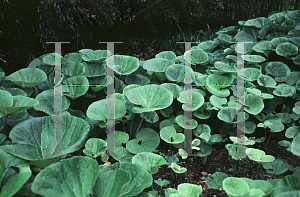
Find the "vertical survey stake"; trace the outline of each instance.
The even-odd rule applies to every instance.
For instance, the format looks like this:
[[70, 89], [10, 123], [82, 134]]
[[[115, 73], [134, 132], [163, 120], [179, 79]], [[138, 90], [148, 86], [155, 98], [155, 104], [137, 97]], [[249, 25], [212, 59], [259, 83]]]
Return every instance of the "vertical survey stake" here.
[[[55, 149], [52, 155], [53, 156], [62, 156], [62, 105], [62, 87], [61, 82], [62, 84], [61, 65], [61, 57], [62, 53], [61, 51], [62, 49], [61, 44], [64, 43], [71, 43], [69, 42], [45, 42], [48, 43], [54, 43], [55, 55], [55, 63], [54, 70], [55, 74], [54, 81], [54, 98], [55, 102], [54, 109], [54, 145]], [[59, 57], [58, 53], [59, 54], [61, 55]]]
[[[111, 54], [107, 53], [107, 95], [107, 104], [106, 108], [107, 116], [107, 127], [106, 131], [107, 137], [107, 147], [108, 155], [119, 156], [123, 156], [125, 155], [120, 155], [115, 153], [115, 135], [109, 135], [109, 134], [114, 132], [115, 130], [115, 99], [113, 95], [115, 91], [114, 86], [114, 71], [115, 70], [110, 68], [114, 68], [114, 59], [108, 57], [112, 56], [110, 55], [114, 56], [114, 43], [124, 43], [122, 42], [98, 42], [101, 43], [106, 43], [107, 45], [107, 50], [111, 52]], [[108, 78], [112, 78], [113, 82], [110, 84], [108, 84]]]
[[[232, 43], [237, 43], [237, 103], [241, 103], [241, 107], [237, 112], [237, 138], [242, 138], [240, 137], [245, 136], [245, 113], [244, 109], [245, 101], [245, 89], [244, 84], [245, 86], [245, 81], [244, 74], [245, 76], [244, 65], [244, 54], [245, 52], [244, 47], [244, 43], [252, 43], [251, 41], [249, 42], [229, 42]], [[236, 154], [233, 156], [246, 156], [245, 151], [245, 138], [241, 146], [237, 146]], [[239, 113], [243, 115], [242, 117], [238, 115]]]
[[[191, 64], [189, 61], [186, 61], [187, 57], [184, 57], [185, 61], [185, 75], [184, 84], [185, 82], [184, 88], [185, 108], [186, 110], [188, 105], [189, 106], [191, 107], [189, 109], [184, 111], [184, 136], [185, 134], [184, 149], [188, 155], [186, 156], [197, 156], [197, 154], [192, 154], [192, 150], [191, 146], [192, 142], [192, 129], [190, 129], [192, 125], [192, 84], [191, 86], [192, 81]], [[199, 43], [197, 42], [175, 42], [178, 43], [185, 43], [185, 51], [187, 51], [191, 50], [191, 43]], [[187, 58], [192, 61], [192, 54], [191, 52], [191, 57]]]

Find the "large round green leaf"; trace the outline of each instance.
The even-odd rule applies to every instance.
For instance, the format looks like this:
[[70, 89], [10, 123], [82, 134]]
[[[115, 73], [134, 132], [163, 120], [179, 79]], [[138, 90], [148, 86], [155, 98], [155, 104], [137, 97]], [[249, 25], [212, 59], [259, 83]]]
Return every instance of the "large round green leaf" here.
[[28, 66], [28, 68], [38, 68], [42, 70], [46, 73], [49, 74], [49, 72], [53, 72], [53, 66], [45, 63], [43, 60], [43, 58], [49, 54], [48, 52], [48, 54], [44, 54], [37, 58], [32, 61]]
[[300, 144], [299, 146], [300, 142], [300, 135], [298, 134], [293, 140], [291, 146], [291, 151], [294, 155], [299, 156], [300, 156]]
[[136, 139], [133, 139], [128, 142], [127, 141], [126, 148], [130, 153], [138, 154], [142, 152], [151, 152], [155, 150], [158, 146], [160, 144], [160, 140], [159, 136], [157, 132], [150, 128], [142, 128], [137, 134]]
[[286, 18], [289, 19], [299, 19], [300, 17], [300, 11], [298, 10], [295, 10], [291, 11], [286, 11]]
[[139, 61], [137, 58], [129, 56], [121, 55], [115, 55], [110, 57], [109, 57], [107, 61], [114, 60], [114, 68], [110, 68], [113, 69], [117, 74], [124, 75], [128, 75], [132, 73], [138, 69], [139, 67]]
[[[169, 66], [166, 71], [165, 73], [169, 81], [173, 81], [178, 83], [180, 82], [184, 83], [186, 76], [186, 70], [189, 70], [189, 73], [191, 73], [191, 76], [188, 78], [194, 79], [195, 77], [193, 70], [190, 68], [185, 66], [185, 65], [178, 64], [174, 64], [170, 66]], [[192, 79], [191, 82], [192, 84]]]
[[295, 134], [300, 134], [300, 126], [292, 126], [290, 127], [286, 130], [285, 135], [287, 138], [293, 138], [297, 135]]
[[132, 163], [137, 164], [141, 166], [145, 169], [152, 174], [154, 174], [158, 172], [158, 166], [166, 165], [166, 161], [162, 156], [152, 153], [146, 152], [142, 152], [132, 157]]
[[[244, 29], [237, 33], [234, 37], [234, 40], [235, 38], [237, 42], [248, 42], [246, 41], [256, 42], [259, 30], [258, 28], [250, 27], [245, 27]], [[230, 42], [229, 40], [228, 42]]]
[[219, 42], [211, 41], [212, 40], [208, 40], [203, 42], [202, 42], [196, 46], [198, 50], [199, 49], [200, 49], [204, 51], [211, 51], [216, 48], [219, 44]]
[[[233, 75], [229, 74], [226, 73], [221, 75], [213, 74], [209, 75], [206, 80], [206, 89], [211, 93], [219, 97], [223, 97], [221, 98], [228, 97], [230, 94], [230, 92], [227, 87], [226, 89], [225, 87], [232, 84], [234, 80], [234, 79]], [[222, 89], [223, 88], [225, 89]]]
[[[186, 51], [184, 54], [185, 60], [192, 64], [193, 65], [199, 64], [203, 64], [207, 62], [208, 60], [208, 55], [204, 50], [198, 49], [191, 49], [193, 50]], [[192, 62], [191, 60], [192, 57]]]
[[95, 138], [91, 138], [86, 142], [85, 147], [85, 149], [83, 151], [85, 154], [91, 157], [95, 158], [99, 156], [106, 151], [107, 147], [106, 146], [106, 141], [102, 140], [104, 139]]
[[234, 143], [239, 145], [250, 146], [255, 144], [255, 141], [253, 140], [248, 139], [246, 136], [242, 136], [241, 138], [235, 137], [229, 137], [232, 142], [234, 142]]
[[187, 183], [183, 183], [179, 185], [178, 186], [177, 190], [173, 188], [167, 188], [165, 191], [166, 196], [175, 197], [180, 197], [184, 196], [189, 197], [198, 197], [202, 192], [202, 187], [194, 184]]
[[39, 105], [39, 101], [38, 100], [23, 96], [18, 95], [16, 96], [12, 96], [9, 92], [4, 90], [0, 90], [0, 112], [1, 112], [6, 115], [9, 115], [21, 112], [33, 107]]
[[237, 110], [235, 108], [231, 108], [225, 107], [219, 111], [217, 115], [218, 118], [223, 121], [231, 124], [234, 123], [233, 121], [237, 114]]
[[[204, 139], [207, 137], [205, 136], [209, 136], [208, 140], [206, 139], [206, 141], [208, 141], [210, 137], [211, 129], [209, 126], [210, 125], [204, 124], [200, 124], [196, 127], [198, 128], [193, 130], [193, 134], [197, 137], [199, 137], [203, 139]], [[210, 134], [208, 135], [206, 134]]]
[[289, 78], [290, 74], [290, 68], [285, 64], [281, 62], [269, 62], [265, 68], [265, 69], [267, 72], [267, 73], [272, 75], [275, 76], [275, 80], [278, 82], [283, 82]]
[[205, 157], [211, 154], [212, 153], [212, 149], [211, 145], [210, 145], [206, 143], [201, 143], [200, 146], [200, 150], [197, 154], [197, 156], [201, 157]]
[[113, 114], [110, 113], [110, 110], [107, 111], [107, 99], [102, 99], [102, 100], [92, 103], [88, 108], [86, 113], [88, 117], [94, 120], [103, 121], [107, 119], [121, 118], [122, 117], [126, 114], [126, 109], [125, 102], [119, 99], [115, 99], [114, 102], [115, 109]]
[[134, 88], [127, 91], [125, 95], [131, 103], [142, 106], [142, 108], [134, 107], [132, 108], [132, 112], [135, 113], [149, 112], [166, 108], [171, 105], [173, 100], [173, 96], [172, 93], [165, 88], [161, 86], [154, 84], [150, 84], [152, 85], [147, 85], [139, 87]]
[[[185, 91], [182, 91], [177, 99], [179, 101], [182, 103], [183, 103], [182, 108], [185, 111], [195, 111], [201, 107], [204, 103], [204, 97], [199, 93], [195, 91], [189, 90]], [[192, 97], [191, 102], [192, 105], [188, 104], [187, 101], [190, 96]]]
[[209, 99], [211, 104], [215, 107], [219, 109], [223, 109], [224, 107], [223, 105], [227, 104], [227, 99], [225, 98], [221, 98], [214, 95], [212, 95]]
[[248, 184], [243, 180], [239, 178], [233, 177], [227, 177], [223, 182], [223, 187], [227, 194], [234, 196], [245, 196], [250, 193], [249, 192], [250, 189]]
[[[70, 77], [63, 81], [63, 85], [67, 86], [68, 92], [65, 93], [65, 95], [73, 99], [75, 99], [83, 95], [88, 91], [89, 87], [89, 83], [88, 79], [84, 76], [77, 76], [73, 77]], [[83, 86], [80, 86], [81, 85]]]
[[255, 68], [245, 68], [245, 78], [249, 80], [250, 81], [258, 80], [256, 79], [259, 77], [261, 73], [261, 71]]
[[272, 49], [272, 45], [271, 41], [262, 41], [258, 43], [253, 47], [253, 50], [259, 53], [262, 53], [266, 55], [267, 56], [269, 55], [273, 48]]
[[166, 70], [169, 66], [174, 64], [175, 63], [171, 60], [170, 60], [163, 58], [153, 58], [148, 60], [143, 64], [143, 68], [149, 72], [149, 71], [152, 72], [162, 73], [166, 71]]
[[182, 89], [179, 85], [172, 83], [164, 83], [160, 85], [170, 91], [173, 95], [174, 98], [178, 98], [182, 90]]
[[57, 57], [60, 62], [63, 58], [61, 55], [62, 54], [56, 53], [52, 53], [45, 55], [43, 58], [43, 62], [49, 65], [55, 66], [55, 61]]
[[31, 188], [33, 192], [41, 195], [47, 197], [66, 197], [64, 196], [73, 197], [88, 197], [92, 192], [92, 190], [96, 182], [98, 175], [98, 165], [97, 161], [93, 159], [88, 157], [75, 156], [68, 159], [61, 160], [60, 162], [50, 165], [39, 173], [35, 178], [32, 184]]
[[267, 173], [271, 175], [279, 175], [284, 173], [289, 170], [289, 164], [285, 161], [280, 159], [276, 159], [272, 162], [262, 163], [263, 166]]
[[[113, 192], [121, 194], [118, 196], [126, 197], [137, 196], [146, 188], [150, 187], [153, 183], [153, 179], [150, 173], [149, 173], [140, 165], [133, 163], [129, 162], [118, 162], [108, 166], [102, 169], [99, 173], [95, 186], [93, 190], [93, 196], [98, 197], [105, 197], [105, 196], [109, 197], [116, 196]], [[129, 182], [127, 182], [122, 173], [118, 172], [117, 177], [113, 176], [109, 177], [110, 174], [114, 175], [113, 171], [114, 172], [118, 170], [124, 170], [130, 174], [131, 178]], [[119, 191], [115, 188], [120, 188]]]
[[79, 62], [65, 62], [62, 67], [62, 72], [69, 77], [73, 76], [77, 76], [82, 75], [85, 73], [85, 67], [83, 63]]
[[299, 66], [300, 66], [300, 54], [299, 54], [295, 57], [290, 59], [293, 59], [293, 63]]
[[246, 26], [259, 28], [263, 28], [265, 26], [269, 25], [271, 23], [271, 19], [263, 17], [258, 17], [258, 18], [247, 20], [244, 25]]
[[296, 91], [295, 87], [285, 84], [278, 84], [280, 85], [276, 86], [274, 91], [273, 92], [274, 95], [282, 97], [292, 97], [295, 93], [296, 95]]
[[224, 28], [223, 28], [217, 32], [216, 33], [217, 35], [226, 34], [231, 34], [239, 30], [238, 29], [236, 26], [229, 26]]
[[82, 56], [82, 54], [81, 53], [73, 52], [74, 53], [69, 53], [64, 56], [63, 61], [62, 63], [71, 62], [81, 62], [83, 61]]
[[81, 50], [80, 53], [82, 53], [82, 59], [87, 62], [95, 62], [102, 63], [106, 60], [107, 56], [107, 52], [109, 57], [112, 53], [110, 51], [106, 50], [97, 50], [93, 51], [87, 50], [85, 51]]
[[224, 71], [224, 73], [230, 73], [235, 74], [237, 71], [236, 65], [227, 63], [221, 61], [217, 61], [214, 63], [214, 67], [218, 69], [220, 71]]
[[[40, 101], [39, 102], [39, 105], [35, 106], [34, 105], [34, 109], [39, 110], [37, 111], [42, 111], [49, 115], [53, 115], [54, 113], [54, 92], [53, 90], [46, 90], [37, 95], [36, 100]], [[62, 101], [62, 106], [61, 104], [62, 111], [64, 111], [68, 109], [70, 105], [70, 100], [64, 95], [63, 94]]]
[[135, 155], [131, 153], [127, 150], [127, 149], [123, 147], [123, 144], [125, 144], [128, 142], [129, 138], [129, 134], [121, 131], [113, 131], [107, 135], [107, 149], [111, 156], [116, 160], [118, 160], [123, 157], [130, 156], [128, 157]]
[[96, 62], [82, 62], [82, 64], [83, 64], [85, 68], [84, 69], [85, 71], [84, 76], [89, 77], [96, 77], [103, 76], [107, 74], [107, 66], [105, 62], [100, 63]]
[[266, 60], [265, 58], [259, 55], [244, 55], [244, 60], [250, 63], [251, 64], [255, 64], [263, 62]]
[[258, 96], [253, 94], [247, 94], [245, 98], [245, 106], [244, 108], [246, 112], [252, 114], [252, 115], [256, 115], [260, 113], [263, 110], [264, 106], [263, 100]]
[[247, 148], [246, 151], [246, 153], [249, 158], [250, 159], [259, 163], [264, 162], [271, 162], [275, 160], [275, 157], [271, 155], [265, 155], [265, 152], [261, 150], [252, 148]]
[[284, 16], [284, 18], [287, 14], [288, 13], [291, 11], [282, 11], [284, 12], [275, 13], [268, 17], [269, 18], [272, 20], [274, 20], [279, 17]]
[[[153, 111], [149, 112], [143, 112], [138, 115], [142, 118], [143, 116], [144, 118], [144, 120], [150, 123], [156, 123], [159, 119], [159, 117], [157, 113]], [[170, 105], [168, 108], [171, 107]], [[167, 109], [166, 107], [165, 109]]]
[[288, 39], [290, 40], [289, 41], [293, 43], [293, 44], [297, 46], [298, 50], [300, 49], [300, 37], [292, 37]]
[[278, 45], [276, 49], [276, 53], [281, 56], [286, 57], [287, 57], [298, 54], [298, 49], [296, 45], [289, 43], [283, 43], [279, 45]]
[[257, 79], [257, 83], [261, 86], [268, 88], [272, 88], [276, 86], [277, 82], [271, 77], [270, 76], [261, 74]]
[[204, 103], [199, 109], [194, 112], [193, 113], [194, 116], [200, 119], [208, 119], [211, 115], [211, 110], [213, 109], [210, 109], [210, 106], [213, 106], [209, 103], [211, 102], [206, 102], [208, 103]]
[[[283, 21], [279, 21], [278, 20], [279, 24], [274, 23], [272, 24], [276, 27], [275, 28], [285, 33], [290, 30], [292, 29], [295, 24], [295, 21], [294, 20], [286, 19], [286, 20], [282, 22]], [[282, 18], [284, 19], [283, 16]]]
[[211, 176], [206, 178], [206, 184], [210, 187], [214, 189], [217, 189], [222, 190], [222, 184], [223, 180], [227, 178], [228, 176], [228, 175], [222, 172], [216, 172], [211, 175]]
[[185, 120], [184, 115], [179, 115], [175, 118], [175, 122], [181, 127], [187, 129], [195, 129], [197, 127], [198, 123], [196, 120], [192, 119], [190, 120], [192, 121], [191, 124], [190, 124], [187, 119], [185, 123]]
[[160, 131], [160, 135], [161, 139], [168, 143], [173, 144], [178, 144], [183, 142], [185, 138], [184, 134], [180, 133], [177, 133], [175, 128], [172, 126], [167, 126], [163, 128]]
[[[30, 169], [29, 162], [19, 158], [7, 153], [1, 149], [0, 150], [0, 182], [2, 183], [0, 187], [0, 196], [3, 197], [10, 197], [16, 194], [26, 182], [30, 177], [32, 173]], [[7, 182], [5, 184], [3, 179], [7, 178], [8, 173], [9, 174], [9, 178]], [[18, 168], [19, 172], [18, 173], [10, 167]], [[14, 173], [10, 172], [13, 171]]]
[[228, 43], [232, 41], [232, 37], [230, 35], [224, 34], [222, 34], [217, 37], [217, 38], [221, 43], [225, 45], [229, 45], [231, 43]]
[[155, 58], [164, 58], [170, 60], [174, 60], [176, 58], [176, 54], [172, 51], [163, 51], [155, 55]]
[[278, 38], [273, 38], [271, 41], [273, 47], [276, 49], [278, 45], [282, 44], [283, 43], [288, 43], [289, 41], [287, 38], [283, 37], [276, 37]]
[[91, 49], [83, 49], [79, 50], [79, 53], [83, 54], [86, 53], [93, 53], [93, 50]]
[[47, 76], [45, 72], [38, 68], [24, 68], [15, 72], [8, 76], [3, 78], [3, 80], [7, 80], [11, 81], [16, 84], [23, 87], [32, 87], [36, 86], [41, 83], [47, 80]]
[[[43, 163], [42, 163], [44, 159], [52, 158], [66, 154], [79, 150], [84, 144], [88, 136], [90, 128], [89, 124], [84, 120], [80, 118], [74, 116], [68, 115], [62, 115], [62, 126], [61, 131], [60, 135], [62, 136], [61, 143], [61, 150], [59, 147], [54, 137], [54, 116], [39, 117], [30, 119], [22, 122], [12, 128], [9, 136], [12, 141], [13, 145], [6, 145], [2, 148], [7, 152], [16, 156], [27, 160], [41, 162], [35, 164], [37, 165], [41, 164], [44, 168]], [[56, 135], [59, 134], [60, 130], [56, 131]]]

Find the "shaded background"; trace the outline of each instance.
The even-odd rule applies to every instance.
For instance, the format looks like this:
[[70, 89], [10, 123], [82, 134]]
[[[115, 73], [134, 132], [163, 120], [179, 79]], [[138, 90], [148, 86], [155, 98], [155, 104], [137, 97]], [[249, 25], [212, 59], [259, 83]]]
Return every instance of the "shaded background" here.
[[[69, 41], [71, 44], [62, 44], [62, 55], [72, 52], [76, 52], [82, 48], [99, 49], [105, 49], [106, 45], [97, 42], [114, 41], [125, 43], [115, 45], [115, 53], [131, 55], [136, 52], [145, 59], [154, 57], [154, 55], [165, 49], [162, 43], [171, 38], [172, 35], [178, 35], [180, 31], [190, 30], [191, 33], [201, 29], [205, 30], [208, 24], [213, 29], [219, 30], [221, 26], [226, 27], [232, 25], [236, 25], [238, 21], [261, 17], [267, 17], [270, 12], [277, 12], [300, 9], [300, 0], [183, 0], [116, 0], [112, 1], [106, 0], [0, 0], [0, 66], [8, 75], [22, 68], [26, 68], [32, 60], [46, 53], [54, 52], [54, 44], [48, 44], [44, 42]], [[131, 51], [132, 47], [137, 51]]]

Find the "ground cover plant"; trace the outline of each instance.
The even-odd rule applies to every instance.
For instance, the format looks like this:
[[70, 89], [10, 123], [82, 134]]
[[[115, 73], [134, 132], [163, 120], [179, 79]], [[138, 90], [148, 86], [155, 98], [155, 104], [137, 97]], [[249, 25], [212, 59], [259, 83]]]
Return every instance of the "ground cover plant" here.
[[[23, 196], [147, 196], [204, 196], [204, 185], [190, 183], [186, 180], [176, 187], [164, 188], [171, 182], [161, 177], [153, 179], [161, 168], [175, 179], [183, 177], [190, 169], [185, 167], [182, 161], [190, 159], [185, 152], [183, 129], [192, 129], [193, 141], [189, 144], [196, 155], [192, 158], [204, 166], [213, 159], [212, 154], [216, 146], [223, 146], [233, 162], [232, 172], [236, 173], [257, 165], [258, 170], [251, 179], [242, 173], [231, 176], [221, 172], [215, 172], [205, 179], [205, 187], [221, 191], [223, 196], [298, 196], [300, 192], [299, 175], [300, 138], [299, 134], [300, 96], [300, 57], [299, 53], [300, 41], [300, 10], [270, 14], [268, 18], [262, 17], [239, 22], [236, 26], [225, 27], [218, 31], [216, 38], [199, 43], [190, 50], [178, 55], [172, 51], [162, 51], [149, 60], [144, 61], [132, 56], [118, 54], [107, 58], [110, 51], [102, 50], [83, 49], [76, 53], [69, 53], [63, 57], [56, 53], [45, 54], [34, 60], [25, 68], [6, 76], [1, 71], [0, 108], [1, 115], [0, 126], [0, 169], [1, 197], [14, 195]], [[55, 142], [54, 129], [55, 117], [54, 112], [54, 76], [55, 56], [62, 58], [63, 94], [61, 100], [62, 118], [61, 155]], [[106, 135], [107, 107], [106, 88], [113, 80], [107, 76], [107, 63], [110, 59], [114, 61], [115, 105], [115, 114], [116, 130]], [[243, 56], [245, 71], [245, 104], [238, 98], [236, 85], [237, 61], [237, 44], [231, 42], [244, 42], [253, 41], [245, 44], [245, 52]], [[258, 143], [268, 148], [270, 136], [280, 133], [285, 137], [276, 145], [281, 149], [285, 149], [292, 155], [295, 161], [292, 165], [258, 148]], [[191, 63], [192, 97], [192, 124], [187, 126], [184, 122], [185, 99], [184, 88], [187, 69], [185, 61]], [[245, 114], [245, 136], [237, 138], [235, 126], [238, 120], [236, 111], [244, 104]], [[246, 156], [238, 157], [236, 151], [239, 146], [244, 147]], [[107, 152], [110, 145], [107, 139], [114, 139], [114, 154]], [[167, 151], [160, 152], [162, 148], [169, 149], [172, 154]], [[293, 173], [279, 177], [288, 171]], [[75, 86], [66, 84], [86, 84]], [[104, 84], [96, 87], [92, 84]], [[153, 189], [158, 184], [158, 191]]]

